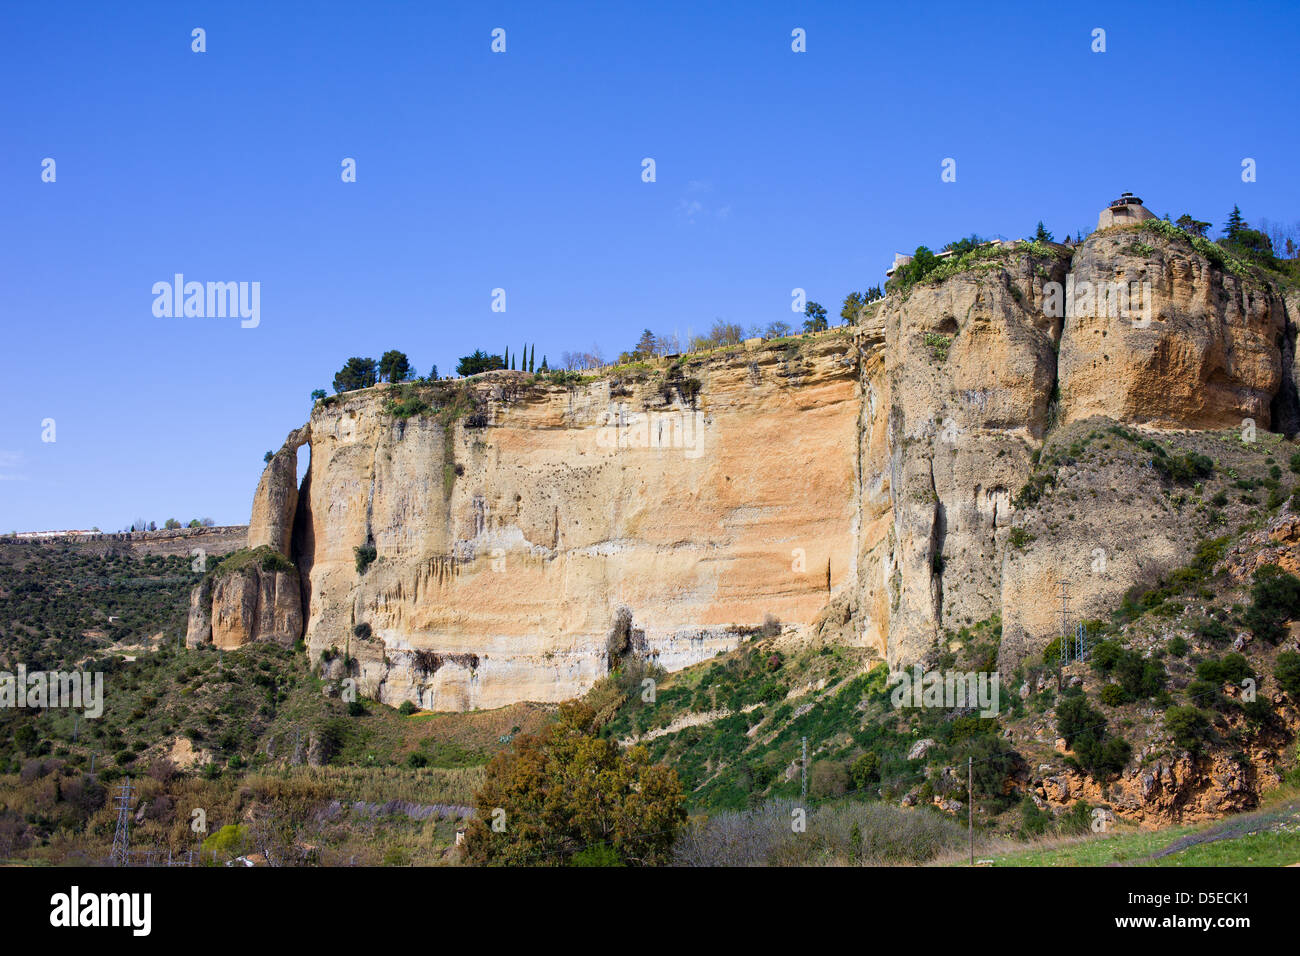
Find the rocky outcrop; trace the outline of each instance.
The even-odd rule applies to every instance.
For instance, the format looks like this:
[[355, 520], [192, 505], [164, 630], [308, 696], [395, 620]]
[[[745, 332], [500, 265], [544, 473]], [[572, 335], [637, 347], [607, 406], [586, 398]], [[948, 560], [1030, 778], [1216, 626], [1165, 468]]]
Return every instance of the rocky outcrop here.
[[194, 646], [210, 643], [221, 649], [230, 649], [255, 641], [273, 641], [289, 646], [301, 638], [303, 631], [303, 612], [299, 570], [267, 545], [258, 549], [238, 552], [214, 568], [192, 592], [187, 631], [187, 645]]
[[1280, 694], [1273, 703], [1278, 709], [1279, 729], [1244, 749], [1224, 749], [1196, 755], [1181, 750], [1155, 759], [1141, 760], [1110, 780], [1100, 782], [1070, 766], [1032, 777], [1024, 791], [1043, 809], [1063, 809], [1082, 799], [1091, 806], [1108, 808], [1111, 822], [1115, 816], [1146, 827], [1205, 821], [1257, 808], [1260, 794], [1282, 784], [1284, 741], [1292, 739], [1298, 716]]
[[1252, 581], [1256, 571], [1266, 565], [1274, 565], [1289, 573], [1300, 575], [1300, 516], [1293, 511], [1286, 511], [1272, 519], [1262, 528], [1244, 536], [1226, 553], [1219, 565], [1237, 582], [1248, 584]]
[[262, 475], [256, 492], [248, 529], [248, 548], [253, 549], [263, 546], [272, 547], [286, 557], [292, 556], [289, 548], [298, 502], [297, 451], [311, 439], [309, 424], [290, 433], [281, 447], [267, 464]]
[[[627, 368], [603, 379], [559, 386], [515, 371], [431, 384], [383, 385], [318, 401], [309, 424], [291, 434], [261, 476], [248, 541], [292, 560], [301, 586], [302, 634], [314, 658], [334, 647], [353, 662], [362, 692], [388, 702], [458, 710], [575, 697], [610, 669], [610, 631], [629, 614], [638, 652], [673, 670], [733, 647], [756, 629], [776, 624], [787, 637], [871, 646], [896, 666], [926, 660], [945, 633], [1000, 614], [1003, 665], [1039, 650], [1059, 629], [1059, 586], [1069, 582], [1076, 614], [1098, 614], [1143, 575], [1184, 562], [1196, 537], [1191, 523], [1173, 512], [1141, 447], [1118, 437], [1107, 461], [1041, 460], [1048, 439], [1086, 444], [1116, 422], [1144, 430], [1287, 427], [1299, 421], [1292, 308], [1269, 283], [1233, 273], [1157, 221], [1097, 233], [1076, 248], [1041, 243], [998, 246], [962, 272], [893, 292], [851, 328]], [[222, 641], [294, 636], [290, 573], [269, 581], [260, 573], [196, 601], [191, 639]], [[294, 488], [298, 449], [309, 442], [312, 460], [301, 489]], [[1041, 503], [1023, 490], [1050, 478], [1061, 493]], [[1148, 296], [1109, 303], [1120, 287], [1151, 291]]]
[[[1171, 240], [1152, 229], [1114, 231], [1091, 238], [1075, 252], [1070, 269], [1076, 293], [1060, 351], [1059, 374], [1063, 422], [1103, 416], [1124, 422], [1145, 423], [1160, 427], [1206, 429], [1240, 427], [1245, 419], [1252, 419], [1261, 430], [1271, 427], [1271, 406], [1282, 385], [1282, 343], [1286, 326], [1284, 303], [1267, 285], [1223, 271], [1183, 240]], [[1131, 290], [1127, 303], [1107, 301], [1105, 289]]]

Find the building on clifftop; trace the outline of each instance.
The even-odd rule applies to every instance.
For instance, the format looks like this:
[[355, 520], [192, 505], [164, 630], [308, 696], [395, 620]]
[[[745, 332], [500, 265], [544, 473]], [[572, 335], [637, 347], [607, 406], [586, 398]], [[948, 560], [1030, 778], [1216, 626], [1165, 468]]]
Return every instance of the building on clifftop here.
[[1129, 192], [1124, 192], [1118, 199], [1114, 200], [1100, 213], [1097, 227], [1097, 231], [1116, 226], [1136, 224], [1156, 217], [1142, 205], [1142, 200]]

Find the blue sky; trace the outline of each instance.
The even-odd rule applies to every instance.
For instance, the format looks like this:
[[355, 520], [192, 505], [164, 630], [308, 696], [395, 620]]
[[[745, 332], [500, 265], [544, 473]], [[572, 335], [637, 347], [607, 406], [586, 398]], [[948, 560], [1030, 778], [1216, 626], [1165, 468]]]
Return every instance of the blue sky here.
[[[846, 292], [882, 282], [893, 253], [970, 234], [1025, 236], [1040, 218], [1058, 234], [1091, 229], [1104, 202], [1131, 189], [1158, 215], [1187, 212], [1220, 225], [1235, 202], [1249, 219], [1300, 220], [1294, 97], [1300, 14], [1293, 4], [1019, 4], [655, 4], [9, 4], [0, 29], [0, 185], [3, 348], [0, 352], [0, 530], [124, 526], [136, 517], [245, 523], [264, 454], [307, 417], [311, 389], [327, 388], [347, 356], [403, 349], [423, 374], [470, 351], [536, 343], [538, 358], [599, 345], [608, 356], [631, 346], [641, 329], [703, 331], [718, 317], [748, 326], [790, 319], [791, 288], [802, 287], [835, 316]], [[154, 317], [152, 286], [180, 271], [190, 280], [261, 282], [260, 326], [245, 330], [236, 319]], [[340, 181], [343, 157], [357, 160], [357, 183]], [[1241, 182], [1242, 158], [1257, 160], [1258, 182]], [[207, 53], [191, 52], [192, 28], [206, 29]], [[940, 162], [956, 159], [957, 182], [940, 182]], [[641, 182], [642, 158], [656, 159], [657, 182]], [[491, 290], [506, 289], [507, 312], [491, 312]], [[791, 52], [792, 29], [806, 30], [807, 53]], [[495, 27], [506, 29], [506, 53], [490, 52]], [[1090, 51], [1095, 27], [1106, 29], [1106, 53]], [[40, 181], [44, 158], [56, 160], [57, 182]], [[42, 420], [55, 419], [55, 442], [42, 442]]]

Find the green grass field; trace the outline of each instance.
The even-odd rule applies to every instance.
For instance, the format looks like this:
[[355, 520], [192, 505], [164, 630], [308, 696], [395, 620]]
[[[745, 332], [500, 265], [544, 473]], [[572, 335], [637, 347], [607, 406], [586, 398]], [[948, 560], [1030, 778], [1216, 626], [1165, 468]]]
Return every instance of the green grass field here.
[[[1044, 841], [1034, 844], [998, 846], [995, 851], [976, 849], [977, 860], [991, 860], [993, 866], [1152, 866], [1175, 867], [1219, 866], [1286, 866], [1300, 862], [1300, 800], [1293, 787], [1278, 793], [1260, 810], [1205, 824], [1174, 827], [1155, 831], [1123, 829], [1110, 833]], [[947, 865], [964, 865], [967, 860], [948, 857], [940, 862]]]

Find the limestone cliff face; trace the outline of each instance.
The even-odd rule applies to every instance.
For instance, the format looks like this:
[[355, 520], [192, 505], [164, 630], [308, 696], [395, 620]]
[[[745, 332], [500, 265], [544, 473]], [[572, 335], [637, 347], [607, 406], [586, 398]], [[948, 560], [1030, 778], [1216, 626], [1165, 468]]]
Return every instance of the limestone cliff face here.
[[[1079, 296], [1060, 354], [1060, 390], [1065, 422], [1099, 416], [1168, 428], [1227, 428], [1240, 426], [1245, 418], [1253, 419], [1259, 428], [1271, 428], [1271, 405], [1282, 384], [1285, 307], [1280, 297], [1264, 286], [1220, 270], [1185, 242], [1170, 240], [1149, 230], [1120, 230], [1093, 237], [1076, 252], [1070, 266], [1077, 289], [1087, 282], [1095, 293], [1090, 305]], [[1112, 282], [1133, 289], [1126, 315], [1119, 307], [1113, 313], [1094, 291]], [[1138, 305], [1137, 289], [1148, 288], [1151, 299]]]
[[[291, 590], [301, 583], [302, 633], [314, 658], [336, 647], [367, 695], [442, 709], [492, 707], [520, 700], [556, 701], [582, 693], [611, 667], [609, 634], [624, 613], [631, 628], [615, 642], [675, 670], [733, 646], [758, 627], [782, 627], [787, 636], [872, 646], [894, 666], [925, 660], [942, 633], [1000, 614], [1004, 665], [1039, 649], [1059, 629], [1058, 587], [1068, 581], [1078, 616], [1097, 615], [1141, 575], [1184, 562], [1196, 536], [1189, 521], [1151, 517], [1156, 477], [1137, 455], [1118, 456], [1104, 473], [1066, 462], [1049, 475], [1061, 492], [1049, 507], [1020, 492], [1044, 477], [1044, 440], [1076, 441], [1117, 422], [1143, 429], [1290, 428], [1299, 422], [1292, 309], [1269, 284], [1233, 275], [1158, 227], [1099, 232], [1078, 247], [1021, 245], [979, 261], [974, 268], [888, 296], [853, 328], [624, 370], [619, 377], [562, 387], [509, 371], [431, 385], [380, 386], [323, 400], [267, 466], [255, 498], [248, 541], [293, 559], [300, 580], [248, 581], [195, 600], [198, 638], [208, 610], [212, 637], [237, 642], [263, 630], [249, 606], [276, 608], [264, 633], [292, 632]], [[1080, 290], [1131, 282], [1151, 293], [1111, 313]], [[292, 487], [301, 445], [310, 444], [311, 464], [301, 490]]]
[[[851, 337], [845, 332], [786, 347], [767, 348], [575, 387], [536, 385], [524, 373], [502, 373], [437, 388], [428, 399], [442, 410], [401, 419], [385, 409], [400, 389], [380, 387], [317, 406], [311, 422], [312, 459], [295, 548], [311, 594], [305, 637], [313, 654], [335, 647], [358, 660], [362, 692], [447, 709], [494, 706], [522, 699], [553, 701], [578, 695], [608, 670], [607, 639], [621, 607], [629, 610], [645, 654], [672, 670], [732, 647], [770, 618], [794, 628], [808, 625], [855, 574], [858, 391]], [[358, 549], [374, 548], [375, 561], [358, 572]]]
[[[1060, 585], [1069, 587], [1071, 619], [1102, 616], [1135, 581], [1186, 562], [1198, 534], [1189, 515], [1152, 509], [1163, 487], [1136, 448], [1101, 467], [1037, 465], [1049, 432], [1068, 445], [1116, 422], [1152, 430], [1240, 428], [1248, 418], [1260, 429], [1273, 428], [1273, 410], [1294, 402], [1287, 305], [1269, 284], [1227, 273], [1182, 241], [1146, 228], [1096, 233], [1077, 248], [1021, 246], [987, 264], [888, 300], [882, 312], [884, 355], [879, 363], [864, 362], [863, 513], [892, 520], [861, 539], [857, 614], [892, 665], [923, 661], [941, 633], [999, 614], [1003, 623], [1002, 664], [1010, 666], [1060, 633]], [[1031, 479], [1051, 478], [1056, 492], [1043, 502], [1018, 500]], [[1131, 282], [1135, 295], [1112, 311], [1104, 296]]]
[[[872, 627], [891, 663], [920, 660], [942, 629], [957, 622], [982, 620], [1001, 609], [1001, 555], [1012, 512], [1011, 498], [1031, 470], [1031, 454], [1046, 428], [1061, 322], [1035, 309], [1044, 282], [1064, 279], [1065, 267], [1061, 260], [1041, 261], [1026, 253], [1012, 256], [993, 270], [960, 274], [940, 284], [915, 287], [906, 298], [891, 297], [883, 308], [884, 362], [863, 367], [869, 409], [876, 424], [863, 457], [864, 512], [882, 516], [867, 547], [888, 548], [862, 579], [862, 605], [875, 620]], [[878, 617], [888, 605], [888, 627], [882, 627]], [[889, 489], [887, 506], [878, 488]]]

